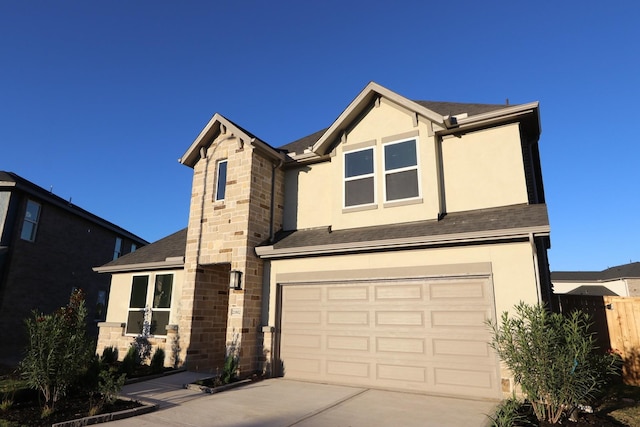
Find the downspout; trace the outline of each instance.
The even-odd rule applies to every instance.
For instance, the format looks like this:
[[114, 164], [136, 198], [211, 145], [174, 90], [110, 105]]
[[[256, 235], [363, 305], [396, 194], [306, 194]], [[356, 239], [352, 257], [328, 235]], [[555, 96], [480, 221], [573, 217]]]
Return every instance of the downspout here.
[[275, 234], [274, 226], [275, 216], [275, 185], [276, 169], [281, 167], [284, 162], [282, 159], [278, 163], [274, 163], [272, 167], [271, 182], [271, 190], [270, 211], [269, 234], [269, 243], [273, 243]]
[[437, 219], [439, 220], [443, 218], [446, 214], [446, 207], [444, 187], [443, 165], [442, 152], [442, 136], [434, 134], [435, 157], [436, 165], [436, 171], [438, 206], [438, 214]]
[[536, 283], [537, 297], [539, 303], [543, 303], [539, 269], [539, 262], [537, 252], [537, 247], [534, 238], [533, 233], [529, 233], [529, 239], [531, 246], [533, 254], [534, 271]]

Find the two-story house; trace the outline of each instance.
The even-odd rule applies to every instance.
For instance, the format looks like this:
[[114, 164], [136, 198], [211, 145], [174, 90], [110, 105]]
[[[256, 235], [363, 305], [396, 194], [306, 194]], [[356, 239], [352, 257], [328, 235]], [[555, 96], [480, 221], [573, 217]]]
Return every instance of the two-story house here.
[[216, 371], [230, 348], [238, 350], [243, 375], [261, 370], [297, 379], [462, 396], [495, 397], [511, 390], [510, 376], [489, 346], [490, 334], [485, 322], [520, 302], [552, 301], [547, 259], [550, 232], [542, 182], [538, 144], [540, 133], [538, 102], [514, 106], [413, 101], [372, 82], [366, 86], [329, 127], [277, 149], [220, 114], [215, 114], [179, 161], [194, 169], [190, 215], [183, 258], [174, 249], [179, 233], [131, 255], [96, 269], [113, 274], [109, 311], [101, 329], [99, 346], [125, 346], [140, 329], [143, 311], [151, 312], [154, 345], [164, 345], [173, 359], [191, 369]]
[[19, 359], [27, 339], [24, 320], [31, 315], [32, 310], [49, 313], [68, 303], [72, 291], [79, 287], [85, 292], [88, 311], [89, 333], [97, 337], [97, 322], [105, 319], [110, 279], [94, 272], [92, 268], [143, 246], [148, 243], [139, 237], [70, 203], [56, 195], [13, 173], [0, 171], [0, 343], [0, 356], [13, 363]]

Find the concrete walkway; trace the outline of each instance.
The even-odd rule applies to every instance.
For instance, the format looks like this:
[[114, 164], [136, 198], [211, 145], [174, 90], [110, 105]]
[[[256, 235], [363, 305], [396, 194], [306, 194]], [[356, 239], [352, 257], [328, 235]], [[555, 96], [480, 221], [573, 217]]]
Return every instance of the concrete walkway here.
[[214, 394], [184, 389], [182, 385], [207, 376], [189, 372], [184, 372], [152, 380], [125, 386], [122, 394], [135, 399], [156, 403], [161, 407], [152, 413], [110, 423], [109, 426], [165, 426], [184, 427], [188, 426], [271, 427], [295, 426], [300, 427], [325, 426], [386, 426], [483, 427], [490, 425], [485, 415], [493, 412], [497, 402], [479, 401], [421, 395], [343, 386], [309, 383], [283, 379], [272, 379], [251, 383], [241, 387]]

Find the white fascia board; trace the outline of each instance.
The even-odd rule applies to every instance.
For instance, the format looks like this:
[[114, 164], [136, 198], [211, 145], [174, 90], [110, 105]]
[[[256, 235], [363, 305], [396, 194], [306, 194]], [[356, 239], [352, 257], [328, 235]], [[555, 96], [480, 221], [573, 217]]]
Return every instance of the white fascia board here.
[[312, 147], [312, 151], [321, 155], [325, 153], [326, 146], [331, 143], [346, 126], [349, 123], [354, 119], [367, 104], [371, 100], [376, 96], [381, 96], [408, 109], [409, 110], [427, 118], [427, 119], [444, 127], [444, 121], [442, 116], [374, 82], [370, 82], [356, 97], [347, 107]]
[[180, 259], [171, 259], [164, 261], [144, 263], [124, 265], [108, 266], [94, 267], [93, 271], [100, 273], [115, 273], [137, 271], [160, 270], [184, 268], [184, 260], [181, 256]]
[[232, 134], [259, 149], [269, 156], [275, 159], [284, 161], [285, 157], [283, 153], [275, 149], [265, 142], [259, 139], [246, 134], [246, 132], [240, 129], [219, 113], [215, 113], [214, 115], [193, 142], [188, 149], [179, 160], [179, 163], [192, 167], [197, 163], [199, 156], [199, 149], [207, 144], [214, 139], [212, 134], [219, 131], [221, 124], [226, 128], [226, 133]]
[[468, 233], [464, 233], [433, 236], [421, 236], [409, 238], [383, 240], [337, 244], [276, 249], [272, 246], [255, 247], [256, 255], [263, 259], [298, 256], [319, 255], [337, 253], [360, 252], [370, 250], [377, 250], [411, 248], [421, 246], [432, 246], [446, 244], [460, 244], [496, 240], [502, 240], [518, 238], [529, 239], [530, 233], [536, 237], [549, 236], [551, 227], [547, 226], [529, 227], [516, 229], [496, 230]]
[[437, 131], [438, 134], [443, 135], [458, 133], [463, 130], [476, 128], [501, 122], [526, 115], [535, 112], [538, 124], [538, 130], [540, 133], [539, 106], [539, 102], [534, 102], [508, 107], [485, 113], [475, 115], [457, 120], [457, 124], [449, 128]]

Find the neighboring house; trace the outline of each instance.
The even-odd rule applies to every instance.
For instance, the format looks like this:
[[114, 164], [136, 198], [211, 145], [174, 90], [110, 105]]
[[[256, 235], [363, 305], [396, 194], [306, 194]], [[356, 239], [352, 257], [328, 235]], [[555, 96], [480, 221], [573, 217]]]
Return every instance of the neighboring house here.
[[0, 171], [0, 342], [0, 357], [14, 361], [19, 358], [26, 342], [26, 330], [23, 320], [31, 315], [32, 310], [49, 313], [68, 303], [72, 290], [79, 288], [85, 291], [89, 323], [89, 333], [97, 338], [97, 322], [104, 320], [108, 298], [109, 278], [92, 271], [92, 267], [106, 262], [148, 243], [144, 240], [117, 226], [82, 209], [13, 173]]
[[559, 271], [550, 273], [554, 289], [554, 293], [559, 294], [584, 295], [609, 296], [621, 296], [640, 297], [640, 262], [611, 267], [602, 271]]
[[[133, 255], [98, 268], [114, 274], [107, 322], [101, 325], [100, 344], [126, 347], [138, 331], [145, 311], [158, 319], [151, 343], [171, 349], [188, 368], [214, 372], [222, 366], [226, 352], [238, 354], [242, 375], [262, 370], [296, 379], [473, 397], [498, 397], [511, 391], [511, 379], [488, 344], [491, 335], [485, 323], [522, 301], [553, 303], [548, 267], [549, 228], [538, 150], [540, 131], [538, 103], [515, 105], [466, 104], [410, 100], [374, 83], [368, 84], [329, 127], [277, 149], [221, 115], [216, 113], [179, 161], [194, 169], [190, 213], [183, 264], [179, 262], [180, 252], [159, 251], [159, 257], [141, 259], [137, 267]], [[174, 273], [170, 306], [156, 307], [156, 290], [167, 288], [156, 275]]]

